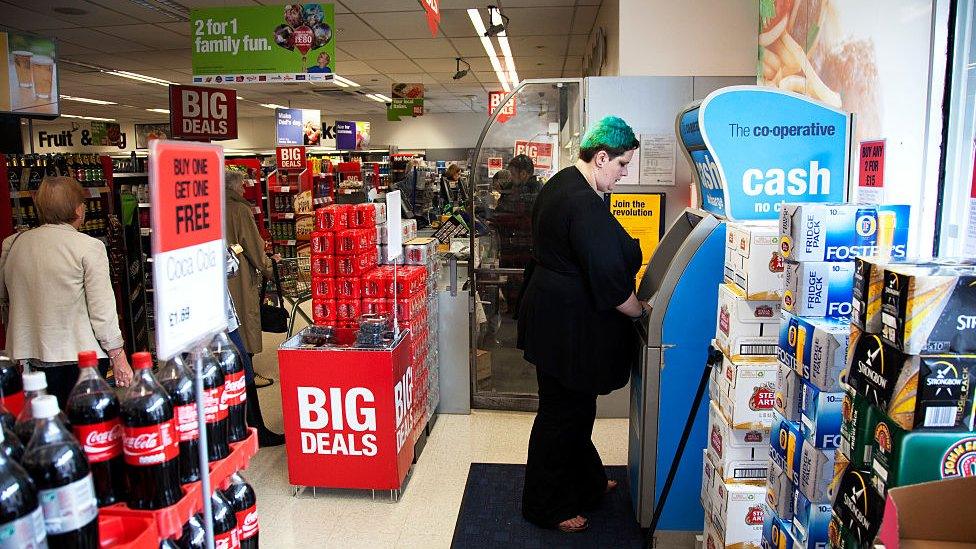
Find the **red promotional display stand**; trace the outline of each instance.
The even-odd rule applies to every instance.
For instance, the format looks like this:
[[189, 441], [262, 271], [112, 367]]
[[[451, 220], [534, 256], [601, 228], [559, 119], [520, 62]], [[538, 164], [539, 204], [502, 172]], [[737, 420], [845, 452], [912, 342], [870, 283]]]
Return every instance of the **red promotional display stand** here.
[[[289, 481], [293, 486], [400, 491], [413, 460], [415, 444], [423, 429], [421, 399], [411, 363], [409, 332], [405, 332], [388, 348], [324, 347], [302, 347], [300, 334], [285, 342], [278, 350]], [[352, 330], [339, 330], [339, 340], [355, 338]]]

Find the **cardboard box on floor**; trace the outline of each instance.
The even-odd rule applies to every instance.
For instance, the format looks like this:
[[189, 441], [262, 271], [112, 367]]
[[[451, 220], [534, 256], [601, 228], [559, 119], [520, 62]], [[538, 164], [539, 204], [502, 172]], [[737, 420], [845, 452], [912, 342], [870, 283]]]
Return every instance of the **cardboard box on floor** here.
[[889, 490], [880, 533], [880, 538], [886, 549], [957, 549], [976, 548], [976, 521], [972, 521], [976, 513], [976, 501], [972, 496], [976, 491], [976, 477], [963, 477], [953, 479], [894, 488]]

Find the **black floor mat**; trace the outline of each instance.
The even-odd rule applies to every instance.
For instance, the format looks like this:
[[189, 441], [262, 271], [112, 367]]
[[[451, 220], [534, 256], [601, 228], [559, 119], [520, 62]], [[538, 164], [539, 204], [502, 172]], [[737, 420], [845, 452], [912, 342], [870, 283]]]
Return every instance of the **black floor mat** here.
[[607, 495], [600, 508], [586, 514], [591, 526], [585, 532], [574, 534], [539, 528], [524, 520], [521, 514], [521, 497], [525, 471], [525, 464], [497, 464], [473, 463], [470, 467], [464, 494], [453, 537], [452, 549], [497, 548], [511, 549], [576, 548], [610, 547], [639, 549], [642, 545], [642, 535], [631, 508], [626, 477], [626, 468], [622, 466], [607, 467], [608, 478], [619, 481], [619, 488]]

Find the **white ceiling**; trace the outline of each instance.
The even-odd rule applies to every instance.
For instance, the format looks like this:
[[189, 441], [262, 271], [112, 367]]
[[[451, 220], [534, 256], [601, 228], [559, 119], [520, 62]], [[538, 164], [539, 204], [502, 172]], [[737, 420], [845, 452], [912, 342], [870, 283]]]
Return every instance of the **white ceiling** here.
[[[336, 73], [362, 85], [348, 89], [390, 95], [392, 82], [425, 82], [428, 112], [459, 112], [484, 111], [488, 92], [501, 87], [465, 9], [478, 7], [487, 20], [487, 4], [499, 5], [510, 20], [508, 34], [520, 79], [574, 77], [581, 75], [582, 52], [602, 0], [440, 0], [441, 20], [438, 35], [432, 39], [420, 0], [335, 0], [336, 24]], [[167, 88], [109, 75], [70, 62], [139, 73], [179, 83], [191, 82], [189, 22], [152, 7], [165, 4], [188, 8], [286, 3], [243, 0], [0, 0], [0, 29], [55, 37], [59, 43], [61, 94], [113, 101], [120, 105], [101, 106], [62, 100], [61, 113], [147, 121], [165, 121], [168, 115], [146, 112], [146, 108], [168, 108]], [[270, 112], [259, 103], [271, 103], [322, 110], [324, 114], [380, 114], [386, 106], [353, 93], [334, 93], [338, 88], [330, 84], [295, 84], [234, 85], [244, 100], [238, 102], [239, 117], [267, 116]], [[453, 80], [456, 56], [469, 61], [472, 71], [462, 80]]]

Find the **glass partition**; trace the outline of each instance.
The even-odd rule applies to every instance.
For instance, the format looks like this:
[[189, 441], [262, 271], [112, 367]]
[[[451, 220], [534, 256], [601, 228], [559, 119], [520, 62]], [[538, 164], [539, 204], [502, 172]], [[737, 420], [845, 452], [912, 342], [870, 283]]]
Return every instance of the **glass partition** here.
[[534, 367], [523, 360], [521, 351], [516, 348], [516, 313], [525, 267], [532, 254], [531, 211], [536, 197], [551, 175], [576, 161], [582, 116], [581, 79], [525, 81], [508, 96], [489, 119], [473, 156], [468, 211], [477, 220], [470, 244], [475, 268], [471, 270], [471, 345], [470, 362], [474, 407], [531, 410], [537, 406], [537, 386]]

